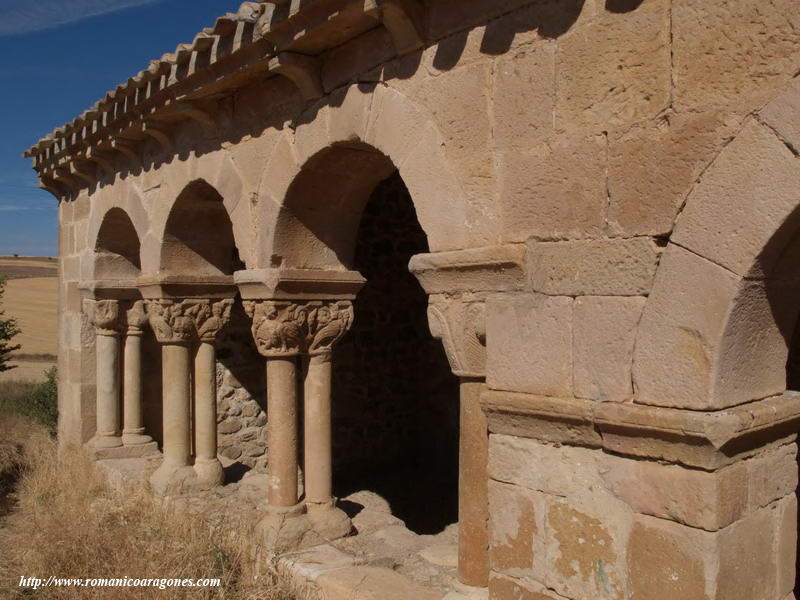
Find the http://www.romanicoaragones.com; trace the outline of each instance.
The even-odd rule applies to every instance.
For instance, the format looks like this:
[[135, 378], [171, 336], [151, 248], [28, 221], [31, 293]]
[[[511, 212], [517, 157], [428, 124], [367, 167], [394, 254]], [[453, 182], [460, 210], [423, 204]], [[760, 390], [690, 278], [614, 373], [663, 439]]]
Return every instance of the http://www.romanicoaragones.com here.
[[115, 578], [59, 578], [52, 576], [45, 578], [30, 577], [20, 576], [19, 587], [35, 589], [53, 587], [150, 587], [162, 590], [174, 587], [221, 587], [221, 580], [217, 578], [194, 579], [164, 578], [133, 578], [129, 577]]

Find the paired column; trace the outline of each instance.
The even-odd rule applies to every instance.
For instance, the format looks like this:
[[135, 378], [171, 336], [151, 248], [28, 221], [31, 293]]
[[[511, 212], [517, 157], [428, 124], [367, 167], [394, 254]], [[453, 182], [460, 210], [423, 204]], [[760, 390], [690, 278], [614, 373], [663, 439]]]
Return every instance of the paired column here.
[[[229, 319], [232, 299], [218, 300], [181, 300], [161, 299], [148, 301], [148, 315], [151, 326], [162, 348], [163, 438], [163, 462], [151, 478], [151, 484], [157, 492], [164, 493], [170, 488], [191, 480], [202, 485], [217, 485], [223, 482], [223, 470], [217, 456], [216, 405], [216, 358], [214, 345], [218, 334]], [[192, 466], [192, 436], [191, 417], [192, 395], [192, 347], [199, 340], [194, 362], [195, 461]]]
[[[252, 330], [258, 348], [267, 361], [268, 428], [269, 466], [268, 515], [262, 523], [270, 544], [299, 543], [297, 531], [305, 527], [296, 525], [283, 531], [290, 531], [291, 540], [280, 540], [286, 517], [306, 517], [305, 528], [316, 531], [322, 537], [330, 539], [347, 535], [351, 526], [346, 514], [336, 508], [332, 490], [331, 401], [331, 352], [333, 344], [345, 334], [353, 320], [352, 304], [347, 301], [318, 302], [284, 301], [246, 301], [245, 308], [253, 320]], [[297, 358], [302, 356], [303, 368], [305, 499], [301, 502], [298, 493], [299, 416]]]

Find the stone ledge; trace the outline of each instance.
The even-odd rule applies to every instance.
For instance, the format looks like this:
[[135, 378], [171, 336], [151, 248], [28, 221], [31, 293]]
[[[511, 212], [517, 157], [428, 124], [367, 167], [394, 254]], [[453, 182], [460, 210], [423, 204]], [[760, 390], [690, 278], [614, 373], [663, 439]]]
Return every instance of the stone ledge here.
[[350, 300], [354, 299], [366, 280], [359, 272], [309, 269], [283, 269], [268, 268], [264, 269], [235, 271], [233, 279], [244, 300], [271, 299], [335, 299]]
[[525, 261], [526, 247], [522, 244], [503, 245], [416, 255], [412, 257], [409, 263], [409, 269], [417, 278], [427, 294], [491, 291], [514, 291], [524, 289], [526, 284]]
[[702, 412], [625, 403], [601, 402], [571, 398], [558, 398], [520, 393], [489, 390], [482, 395], [482, 404], [488, 418], [490, 432], [527, 437], [558, 443], [590, 447], [599, 447], [614, 453], [666, 461], [706, 470], [715, 470], [756, 454], [765, 447], [787, 443], [796, 439], [796, 431], [800, 416], [800, 393], [790, 392], [725, 410]]

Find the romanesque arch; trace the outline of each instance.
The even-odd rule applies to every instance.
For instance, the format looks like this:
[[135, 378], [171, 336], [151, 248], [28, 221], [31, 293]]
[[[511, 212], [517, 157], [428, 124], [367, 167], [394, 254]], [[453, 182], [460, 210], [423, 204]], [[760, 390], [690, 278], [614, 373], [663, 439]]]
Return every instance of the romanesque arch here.
[[92, 262], [93, 279], [135, 279], [141, 271], [140, 246], [140, 239], [136, 229], [130, 217], [122, 208], [113, 207], [104, 214], [95, 238], [93, 264]]
[[794, 150], [798, 140], [792, 139], [791, 114], [782, 108], [800, 98], [800, 89], [796, 86], [747, 122], [736, 138], [721, 152], [687, 200], [659, 266], [653, 291], [646, 306], [637, 338], [633, 372], [638, 403], [701, 409], [719, 409], [781, 393], [786, 389], [786, 366], [789, 344], [795, 329], [800, 291], [797, 260], [798, 236], [800, 229], [800, 164]]
[[[444, 153], [441, 135], [431, 116], [404, 95], [383, 85], [354, 85], [333, 93], [324, 103], [313, 106], [298, 121], [293, 135], [287, 134], [275, 147], [267, 163], [259, 193], [261, 203], [260, 226], [262, 262], [266, 267], [296, 261], [295, 266], [318, 268], [341, 264], [347, 252], [345, 239], [350, 239], [364, 203], [377, 182], [396, 169], [407, 186], [420, 221], [428, 237], [431, 253], [487, 244], [487, 228], [477, 226], [477, 220], [492, 221], [493, 206], [489, 205], [477, 209], [470, 205]], [[322, 232], [321, 224], [339, 223], [335, 231]]]
[[188, 184], [177, 197], [165, 222], [159, 261], [159, 271], [171, 274], [189, 274], [195, 276], [208, 276], [231, 275], [236, 270], [242, 267], [233, 233], [233, 226], [221, 195], [204, 180], [198, 179]]

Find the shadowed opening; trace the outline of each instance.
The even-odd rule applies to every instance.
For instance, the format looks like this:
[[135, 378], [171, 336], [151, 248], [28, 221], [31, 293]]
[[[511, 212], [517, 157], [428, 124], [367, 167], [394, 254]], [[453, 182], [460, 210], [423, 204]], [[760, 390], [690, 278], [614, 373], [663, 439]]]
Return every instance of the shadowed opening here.
[[95, 246], [94, 279], [134, 278], [138, 276], [141, 268], [140, 255], [140, 241], [134, 226], [130, 218], [124, 210], [115, 207], [109, 210], [104, 217], [97, 235]]

